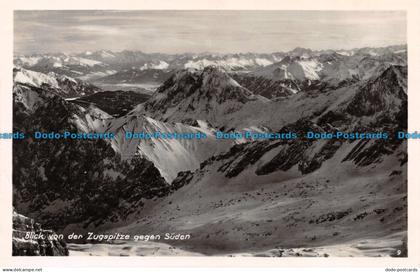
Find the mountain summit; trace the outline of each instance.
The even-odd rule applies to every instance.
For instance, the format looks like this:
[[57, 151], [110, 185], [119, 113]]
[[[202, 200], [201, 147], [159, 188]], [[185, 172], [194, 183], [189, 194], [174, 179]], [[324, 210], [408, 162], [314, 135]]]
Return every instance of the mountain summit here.
[[193, 70], [183, 70], [176, 73], [164, 83], [144, 106], [143, 109], [153, 117], [161, 120], [182, 122], [192, 119], [198, 120], [199, 119], [206, 120], [212, 123], [217, 122], [226, 115], [237, 111], [242, 108], [244, 104], [257, 101], [264, 102], [264, 98], [253, 93], [239, 84], [226, 73], [223, 69], [212, 66], [210, 66], [201, 71]]
[[406, 80], [407, 76], [407, 66], [390, 66], [377, 78], [369, 81], [354, 98], [348, 108], [350, 113], [356, 116], [364, 116], [384, 112], [390, 113], [399, 111], [403, 102], [407, 100], [406, 89], [407, 91], [407, 84]]

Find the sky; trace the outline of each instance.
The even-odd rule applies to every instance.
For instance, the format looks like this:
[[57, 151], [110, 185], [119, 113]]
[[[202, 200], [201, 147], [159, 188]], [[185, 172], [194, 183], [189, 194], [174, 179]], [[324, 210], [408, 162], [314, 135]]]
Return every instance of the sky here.
[[126, 50], [138, 50], [148, 53], [156, 52], [169, 54], [191, 52], [237, 53], [246, 52], [267, 53], [292, 50], [297, 47], [309, 48], [313, 50], [328, 49], [348, 49], [366, 47], [378, 47], [401, 44], [406, 44], [406, 14], [402, 11], [77, 11], [68, 10], [64, 11], [14, 11], [14, 50], [16, 54], [51, 53], [72, 53], [101, 50], [121, 51]]

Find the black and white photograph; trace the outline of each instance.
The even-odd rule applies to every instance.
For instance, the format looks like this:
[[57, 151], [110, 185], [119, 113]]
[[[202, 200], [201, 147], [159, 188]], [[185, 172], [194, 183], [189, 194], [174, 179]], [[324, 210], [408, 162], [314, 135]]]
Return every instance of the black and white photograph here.
[[285, 257], [364, 257], [405, 258], [409, 255], [407, 187], [408, 165], [407, 139], [420, 136], [408, 130], [408, 75], [407, 14], [404, 10], [50, 10], [13, 10], [13, 91], [13, 130], [11, 135], [1, 135], [12, 139], [13, 235], [11, 243], [13, 256], [146, 256]]

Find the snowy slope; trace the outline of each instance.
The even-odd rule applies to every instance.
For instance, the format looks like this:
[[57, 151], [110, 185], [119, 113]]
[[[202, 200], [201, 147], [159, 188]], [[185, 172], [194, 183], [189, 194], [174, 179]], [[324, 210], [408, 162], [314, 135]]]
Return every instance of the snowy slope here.
[[14, 71], [14, 82], [23, 84], [27, 84], [36, 87], [40, 87], [45, 84], [50, 86], [54, 88], [59, 88], [58, 83], [55, 77], [51, 75], [47, 75], [42, 73], [37, 72], [28, 70], [21, 68], [15, 68]]
[[[131, 159], [134, 155], [139, 155], [153, 162], [167, 182], [170, 184], [180, 171], [193, 170], [198, 168], [201, 162], [213, 155], [226, 150], [232, 145], [232, 141], [227, 141], [221, 142], [215, 140], [212, 130], [205, 126], [204, 122], [201, 123], [203, 127], [198, 126], [196, 127], [185, 125], [179, 123], [171, 124], [158, 121], [151, 118], [140, 115], [129, 114], [129, 115], [113, 120], [108, 125], [106, 131], [116, 133], [115, 139], [111, 141], [112, 147], [126, 159]], [[137, 139], [125, 139], [125, 132], [148, 133], [153, 133], [157, 132], [166, 133], [201, 133], [206, 135], [208, 139], [170, 139], [154, 138], [149, 140]]]
[[13, 79], [15, 84], [23, 84], [28, 85], [34, 87], [47, 89], [61, 96], [66, 97], [71, 97], [82, 96], [87, 94], [91, 94], [99, 91], [99, 88], [93, 85], [71, 77], [53, 72], [49, 72], [48, 74], [33, 71], [19, 67], [15, 67], [13, 71]]
[[[359, 140], [351, 141], [341, 140], [281, 141], [253, 142], [234, 146], [229, 151], [206, 160], [198, 170], [180, 175], [172, 183], [173, 193], [158, 202], [148, 200], [142, 210], [142, 221], [132, 216], [130, 224], [112, 230], [133, 233], [153, 231], [163, 233], [175, 228], [186, 233], [191, 233], [193, 238], [187, 241], [170, 241], [172, 245], [208, 255], [287, 256], [354, 256], [395, 256], [399, 249], [403, 249], [407, 233], [407, 147], [405, 141]], [[406, 70], [402, 67], [391, 67], [378, 77], [353, 90], [345, 99], [331, 102], [300, 95], [300, 99], [313, 104], [324, 103], [324, 109], [315, 115], [309, 114], [285, 124], [284, 130], [300, 131], [329, 131], [385, 130], [407, 129], [401, 124], [400, 115], [406, 113], [406, 96], [400, 81], [406, 81]], [[382, 107], [371, 110], [371, 105], [363, 99], [383, 99]], [[356, 100], [363, 107], [354, 112], [352, 105]], [[384, 93], [378, 90], [385, 85]]]
[[[406, 225], [405, 210], [406, 184], [404, 180], [407, 171], [403, 170], [402, 176], [388, 176], [395, 169], [399, 169], [399, 162], [390, 157], [375, 166], [383, 172], [367, 168], [358, 168], [350, 163], [340, 163], [352, 146], [346, 146], [316, 172], [306, 175], [299, 174], [295, 168], [287, 172], [279, 171], [269, 175], [257, 176], [253, 173], [260, 162], [269, 159], [273, 155], [269, 153], [237, 177], [227, 179], [218, 169], [223, 166], [223, 162], [214, 162], [193, 176], [188, 184], [160, 202], [147, 202], [142, 211], [144, 220], [138, 221], [117, 230], [122, 232], [135, 233], [152, 231], [163, 233], [175, 228], [183, 232], [192, 234], [192, 240], [170, 243], [175, 246], [206, 254], [239, 254], [269, 250], [294, 248], [298, 245], [305, 248], [326, 247], [323, 252], [333, 255], [340, 251], [345, 256], [350, 256], [349, 244], [362, 239], [378, 239], [398, 232], [399, 241], [383, 253], [380, 246], [372, 247], [372, 252], [361, 253], [385, 256], [396, 253], [398, 247], [402, 245]], [[328, 250], [329, 245], [336, 247]], [[401, 212], [395, 213], [395, 208]]]

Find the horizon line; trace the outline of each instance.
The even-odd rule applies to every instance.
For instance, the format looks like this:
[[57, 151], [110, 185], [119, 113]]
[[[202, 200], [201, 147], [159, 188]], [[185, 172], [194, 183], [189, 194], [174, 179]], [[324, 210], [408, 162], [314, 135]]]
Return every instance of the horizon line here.
[[359, 47], [347, 49], [340, 48], [336, 49], [334, 48], [318, 49], [313, 49], [306, 47], [297, 46], [290, 50], [286, 51], [257, 52], [256, 51], [238, 52], [227, 52], [225, 53], [213, 51], [187, 52], [177, 53], [148, 52], [143, 51], [140, 49], [134, 49], [112, 50], [108, 49], [86, 50], [75, 52], [49, 52], [25, 53], [13, 52], [13, 56], [19, 56], [46, 55], [55, 55], [59, 54], [72, 55], [76, 55], [85, 54], [86, 52], [97, 53], [95, 52], [105, 51], [115, 53], [121, 53], [125, 51], [130, 52], [139, 52], [150, 55], [158, 54], [171, 56], [176, 55], [207, 55], [211, 54], [218, 55], [224, 55], [247, 54], [286, 54], [292, 52], [297, 49], [310, 50], [311, 52], [334, 51], [347, 51], [360, 50], [370, 48], [378, 49], [385, 48], [403, 46], [408, 47], [408, 42], [401, 44], [392, 44], [384, 46], [369, 46]]

